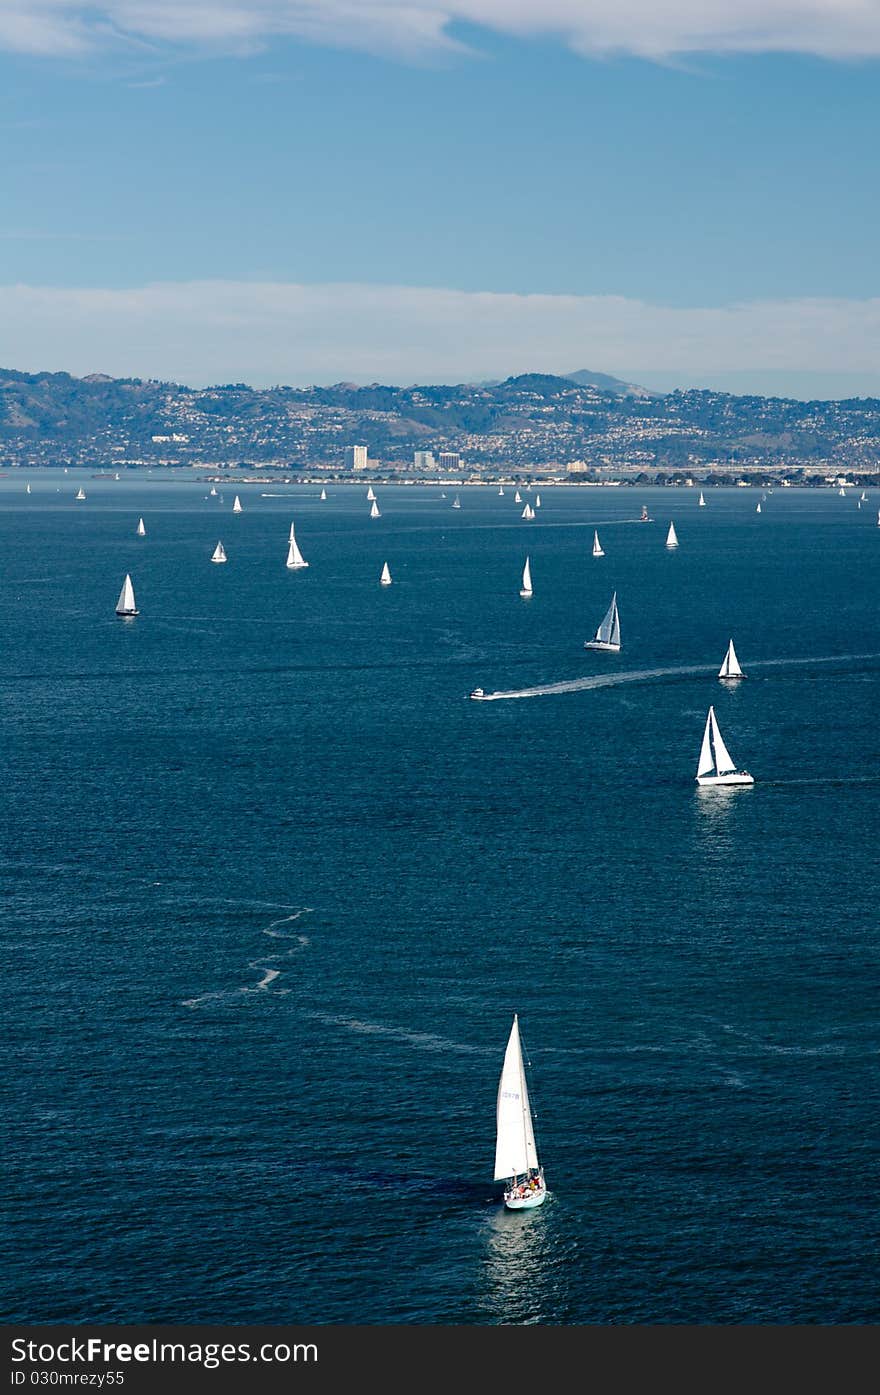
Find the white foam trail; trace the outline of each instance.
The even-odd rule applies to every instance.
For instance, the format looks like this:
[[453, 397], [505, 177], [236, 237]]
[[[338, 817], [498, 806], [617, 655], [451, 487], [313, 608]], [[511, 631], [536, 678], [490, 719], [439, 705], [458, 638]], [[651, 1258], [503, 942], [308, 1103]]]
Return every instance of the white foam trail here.
[[[717, 675], [717, 664], [654, 668], [586, 676], [582, 678], [515, 690], [500, 690], [484, 694], [482, 701], [501, 701], [596, 689], [669, 677], [707, 675]], [[873, 653], [775, 659], [750, 661], [748, 665], [749, 670], [767, 667], [801, 666], [830, 663], [847, 663], [880, 659], [880, 654]]]
[[359, 1034], [381, 1036], [396, 1040], [421, 1050], [436, 1051], [454, 1051], [462, 1053], [486, 1055], [494, 1053], [487, 1048], [456, 1042], [435, 1035], [353, 1018], [316, 1012], [307, 1014], [310, 1018], [326, 1025], [340, 1027]]
[[[309, 937], [301, 933], [286, 933], [278, 928], [310, 913], [311, 908], [302, 907], [288, 915], [275, 919], [261, 932], [275, 939], [294, 941], [291, 947], [276, 954], [265, 955], [248, 963], [248, 969], [263, 974], [262, 978], [255, 984], [210, 992], [183, 1001], [182, 1006], [195, 1008], [209, 1002], [240, 998], [244, 995], [267, 991], [281, 975], [282, 970], [272, 965], [288, 960], [310, 944]], [[287, 989], [277, 989], [277, 993], [286, 993]], [[241, 904], [231, 901], [226, 904]]]

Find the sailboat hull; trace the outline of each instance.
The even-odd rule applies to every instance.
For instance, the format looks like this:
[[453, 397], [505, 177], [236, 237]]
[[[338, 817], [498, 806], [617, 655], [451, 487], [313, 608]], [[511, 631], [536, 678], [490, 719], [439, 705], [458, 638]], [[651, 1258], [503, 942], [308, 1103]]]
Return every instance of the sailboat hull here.
[[533, 1209], [541, 1205], [546, 1200], [547, 1192], [545, 1188], [522, 1197], [505, 1195], [504, 1202], [506, 1208], [512, 1210]]
[[744, 673], [734, 674], [728, 674], [720, 673], [718, 676], [721, 681], [732, 682], [743, 680], [748, 676]]
[[584, 642], [584, 648], [597, 650], [605, 652], [612, 652], [616, 653], [620, 651], [621, 646], [610, 642], [597, 640], [596, 639]]
[[737, 786], [754, 785], [754, 778], [746, 772], [731, 772], [721, 775], [709, 775], [696, 777], [697, 784], [702, 787]]
[[530, 598], [533, 594], [532, 590], [528, 589], [520, 589], [519, 593], [520, 597], [525, 598]]

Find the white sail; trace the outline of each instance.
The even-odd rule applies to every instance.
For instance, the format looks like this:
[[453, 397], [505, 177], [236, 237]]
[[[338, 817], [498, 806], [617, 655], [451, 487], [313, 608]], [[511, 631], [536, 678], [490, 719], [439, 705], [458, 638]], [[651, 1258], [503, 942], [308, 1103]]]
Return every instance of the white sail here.
[[383, 566], [380, 578], [380, 583], [383, 585], [388, 585], [392, 584], [392, 579], [389, 566], [386, 560]]
[[744, 675], [735, 652], [733, 641], [731, 639], [718, 675], [721, 678], [737, 678], [744, 677]]
[[223, 563], [227, 561], [227, 557], [223, 546], [222, 541], [218, 541], [214, 551], [210, 560], [215, 563]]
[[524, 597], [533, 595], [533, 591], [530, 567], [530, 560], [527, 555], [525, 562], [522, 575], [522, 579], [520, 595]]
[[209, 493], [211, 497], [216, 497], [217, 493], [216, 488], [212, 485]]
[[233, 504], [233, 512], [240, 513], [242, 510], [242, 506], [238, 495], [236, 494]]
[[880, 510], [878, 510], [878, 515], [877, 526], [880, 527]]
[[710, 707], [707, 716], [697, 769], [697, 778], [715, 774], [715, 766], [711, 743], [711, 721], [714, 709]]
[[703, 492], [701, 490], [699, 497], [698, 505], [701, 507], [706, 507], [706, 502], [704, 498]]
[[461, 507], [459, 496], [458, 497], [457, 493], [452, 504], [452, 508], [456, 509], [460, 509]]
[[319, 497], [321, 501], [326, 501], [327, 498], [326, 491], [323, 487]]
[[117, 604], [116, 611], [117, 615], [133, 615], [137, 614], [137, 610], [132, 582], [129, 574], [126, 574], [120, 593]]
[[666, 540], [666, 548], [676, 548], [678, 545], [677, 535], [674, 527], [674, 523], [670, 522]]
[[866, 502], [867, 500], [867, 496], [864, 490], [861, 494], [860, 497], [860, 502]]
[[370, 502], [374, 501], [376, 497], [374, 492], [372, 486], [369, 486], [367, 491], [366, 498]]
[[535, 509], [541, 506], [540, 494], [536, 493], [535, 498]]
[[375, 497], [371, 505], [370, 516], [372, 518], [377, 518], [381, 516]]
[[137, 536], [145, 536], [146, 532], [143, 518], [141, 517], [138, 521], [136, 532]]
[[592, 550], [592, 555], [595, 557], [601, 557], [605, 555], [599, 540], [597, 531], [595, 529]]
[[286, 563], [287, 568], [292, 569], [302, 569], [308, 567], [308, 563], [304, 558], [299, 548], [295, 538], [291, 535], [289, 541], [289, 545]]
[[31, 493], [31, 488], [30, 483], [27, 483], [26, 488], [26, 493], [29, 494]]
[[86, 496], [84, 489], [80, 487], [75, 497], [78, 500], [85, 500]]
[[756, 511], [757, 513], [761, 513], [761, 503], [759, 502], [756, 507]]
[[521, 503], [522, 499], [519, 490], [517, 490], [514, 497], [514, 502]]
[[288, 538], [289, 542], [293, 542], [295, 539], [295, 526], [293, 522], [291, 522], [289, 532]]
[[508, 1042], [498, 1088], [496, 1112], [496, 1148], [494, 1177], [498, 1180], [516, 1177], [539, 1167], [518, 1026], [518, 1018], [515, 1014]]
[[838, 491], [839, 497], [846, 497], [846, 492], [843, 486], [841, 486]]
[[615, 591], [608, 610], [598, 628], [593, 641], [589, 641], [587, 647], [620, 648], [620, 628], [617, 601]]
[[716, 773], [722, 775], [735, 771], [736, 767], [721, 736], [713, 706], [710, 710], [711, 733]]
[[504, 495], [504, 491], [503, 486], [499, 486], [498, 493], [499, 497], [503, 497]]

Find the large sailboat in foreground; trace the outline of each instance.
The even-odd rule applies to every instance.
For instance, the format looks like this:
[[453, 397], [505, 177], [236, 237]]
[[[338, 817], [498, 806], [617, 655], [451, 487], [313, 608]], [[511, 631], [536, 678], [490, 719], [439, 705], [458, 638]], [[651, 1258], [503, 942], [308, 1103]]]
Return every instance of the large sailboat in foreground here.
[[605, 554], [601, 546], [597, 530], [594, 530], [594, 536], [592, 550], [592, 557], [603, 557]]
[[738, 769], [732, 759], [721, 736], [713, 706], [709, 706], [696, 777], [697, 783], [701, 786], [728, 786], [751, 785], [755, 782], [753, 778], [747, 771]]
[[530, 567], [530, 560], [527, 555], [525, 562], [522, 575], [521, 589], [519, 593], [521, 597], [527, 598], [532, 596], [533, 590]]
[[504, 1205], [511, 1210], [533, 1208], [543, 1203], [547, 1194], [543, 1170], [538, 1160], [517, 1016], [515, 1013], [507, 1045], [497, 1093], [496, 1128], [495, 1181], [505, 1181]]
[[222, 541], [218, 541], [210, 560], [214, 563], [225, 563], [227, 560], [227, 556]]
[[615, 591], [607, 612], [599, 626], [594, 638], [585, 642], [584, 647], [590, 649], [595, 649], [611, 652], [618, 652], [621, 646], [620, 641], [620, 629], [617, 596]]
[[386, 586], [393, 584], [388, 562], [386, 561], [383, 566], [380, 576], [380, 584]]
[[130, 576], [126, 574], [117, 603], [116, 612], [117, 616], [126, 618], [133, 617], [139, 614], [136, 604], [134, 591]]
[[740, 666], [734, 647], [733, 640], [730, 639], [727, 651], [718, 674], [718, 678], [731, 680], [742, 679], [746, 677]]
[[666, 540], [666, 547], [672, 549], [676, 548], [679, 546], [675, 528], [673, 522], [670, 522]]

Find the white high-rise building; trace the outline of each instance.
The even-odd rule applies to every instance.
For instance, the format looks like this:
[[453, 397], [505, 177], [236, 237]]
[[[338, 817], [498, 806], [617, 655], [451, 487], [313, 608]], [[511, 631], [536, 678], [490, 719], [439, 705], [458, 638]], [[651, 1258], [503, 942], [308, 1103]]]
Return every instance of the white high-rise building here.
[[432, 451], [414, 451], [414, 466], [416, 470], [433, 470], [436, 466], [435, 458]]
[[344, 460], [345, 468], [349, 470], [362, 470], [367, 468], [369, 463], [368, 456], [368, 446], [362, 444], [346, 446]]

